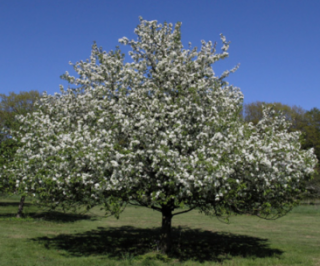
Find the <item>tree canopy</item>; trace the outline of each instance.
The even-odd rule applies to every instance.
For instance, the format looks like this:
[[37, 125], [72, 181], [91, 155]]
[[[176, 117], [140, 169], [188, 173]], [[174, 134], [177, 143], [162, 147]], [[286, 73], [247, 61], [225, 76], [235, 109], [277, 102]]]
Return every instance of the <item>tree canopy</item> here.
[[125, 37], [120, 39], [119, 43], [131, 46], [132, 63], [125, 63], [125, 58], [119, 49], [107, 53], [93, 44], [90, 59], [72, 64], [79, 77], [73, 77], [67, 73], [63, 76], [75, 87], [65, 90], [61, 86], [61, 94], [43, 96], [36, 112], [20, 118], [21, 127], [16, 136], [21, 136], [24, 144], [18, 151], [15, 158], [15, 166], [8, 171], [15, 176], [20, 189], [47, 199], [58, 205], [79, 202], [91, 205], [104, 203], [107, 211], [117, 214], [127, 204], [145, 206], [162, 213], [162, 229], [161, 242], [163, 251], [170, 251], [171, 241], [171, 220], [173, 216], [196, 208], [208, 215], [220, 216], [232, 213], [250, 213], [266, 218], [274, 218], [285, 214], [297, 200], [297, 196], [305, 189], [304, 182], [312, 174], [316, 159], [313, 150], [300, 150], [299, 132], [288, 132], [288, 124], [284, 118], [268, 108], [263, 110], [263, 117], [256, 125], [243, 123], [239, 115], [244, 100], [240, 89], [230, 86], [224, 79], [237, 68], [224, 72], [220, 78], [215, 75], [211, 65], [228, 56], [229, 41], [221, 34], [222, 48], [218, 54], [214, 43], [202, 41], [200, 49], [194, 48], [184, 49], [181, 40], [180, 22], [174, 26], [170, 23], [159, 24], [155, 21], [147, 21], [140, 18], [140, 23], [135, 30], [138, 40], [130, 40]]
[[[267, 106], [273, 108], [275, 112], [282, 113], [289, 124], [289, 128], [288, 129], [290, 132], [299, 131], [303, 134], [300, 135], [300, 141], [302, 149], [308, 149], [313, 148], [314, 152], [317, 157], [318, 161], [320, 160], [320, 111], [318, 108], [314, 108], [309, 111], [307, 111], [302, 108], [298, 106], [291, 106], [278, 102], [270, 103], [257, 101], [250, 103], [244, 105], [244, 120], [247, 122], [251, 122], [257, 124], [263, 116], [263, 106]], [[319, 167], [317, 166], [319, 172], [314, 175], [314, 179], [307, 181], [307, 188], [308, 192], [303, 195], [310, 198], [316, 197], [318, 198], [320, 194], [320, 180]]]

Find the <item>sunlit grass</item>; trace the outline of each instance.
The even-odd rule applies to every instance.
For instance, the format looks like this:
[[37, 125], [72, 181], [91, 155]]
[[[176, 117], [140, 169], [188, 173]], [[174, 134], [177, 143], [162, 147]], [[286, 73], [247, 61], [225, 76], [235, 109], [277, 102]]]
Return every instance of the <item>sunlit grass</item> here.
[[168, 256], [158, 253], [158, 237], [161, 218], [160, 213], [141, 207], [128, 207], [118, 220], [113, 217], [105, 218], [103, 212], [96, 208], [84, 215], [69, 213], [49, 212], [45, 209], [40, 209], [30, 203], [25, 206], [25, 218], [14, 218], [18, 205], [18, 198], [1, 197], [0, 202], [0, 265], [150, 265], [320, 265], [320, 205], [299, 206], [286, 216], [274, 221], [269, 221], [250, 216], [239, 216], [231, 217], [229, 224], [222, 223], [215, 218], [206, 217], [196, 211], [173, 217], [174, 252]]

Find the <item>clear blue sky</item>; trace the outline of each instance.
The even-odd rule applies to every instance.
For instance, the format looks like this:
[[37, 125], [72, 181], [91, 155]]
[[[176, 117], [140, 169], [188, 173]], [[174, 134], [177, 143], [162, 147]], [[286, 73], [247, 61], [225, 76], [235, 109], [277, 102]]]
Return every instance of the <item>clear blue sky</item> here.
[[[308, 110], [314, 107], [320, 108], [320, 0], [232, 0], [160, 0], [125, 0], [121, 1], [95, 0], [0, 0], [0, 93], [16, 92], [33, 90], [46, 91], [50, 94], [59, 91], [59, 84], [67, 85], [58, 77], [66, 71], [73, 72], [68, 63], [88, 59], [93, 41], [107, 51], [114, 49], [121, 37], [135, 38], [133, 31], [139, 22], [138, 17], [159, 22], [182, 22], [182, 38], [184, 45], [191, 41], [194, 46], [200, 46], [200, 40], [220, 41], [218, 34], [223, 33], [231, 43], [229, 51], [229, 58], [213, 66], [217, 75], [239, 63], [241, 63], [239, 70], [228, 78], [229, 83], [241, 88], [247, 103], [254, 101], [280, 102], [291, 105], [298, 105]], [[221, 41], [217, 45], [221, 48]]]

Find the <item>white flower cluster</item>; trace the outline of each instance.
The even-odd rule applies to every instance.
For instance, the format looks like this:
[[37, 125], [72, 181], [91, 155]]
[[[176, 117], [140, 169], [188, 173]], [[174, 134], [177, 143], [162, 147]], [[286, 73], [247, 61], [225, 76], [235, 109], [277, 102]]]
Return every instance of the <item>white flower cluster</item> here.
[[263, 118], [257, 126], [242, 123], [239, 115], [244, 97], [240, 90], [229, 85], [224, 80], [232, 70], [224, 73], [222, 77], [216, 77], [212, 69], [212, 64], [226, 57], [229, 44], [222, 35], [223, 49], [220, 55], [212, 43], [203, 41], [201, 49], [183, 49], [180, 39], [180, 23], [174, 27], [170, 24], [161, 25], [154, 21], [142, 21], [135, 31], [139, 40], [119, 39], [120, 43], [131, 46], [132, 63], [124, 63], [124, 57], [119, 50], [105, 53], [94, 44], [90, 60], [77, 62], [73, 65], [79, 76], [75, 78], [66, 73], [64, 77], [78, 88], [65, 90], [61, 86], [61, 94], [43, 96], [37, 112], [20, 119], [23, 124], [20, 130], [25, 145], [17, 152], [16, 169], [12, 169], [17, 179], [17, 186], [26, 191], [37, 193], [52, 193], [57, 198], [76, 200], [79, 195], [96, 200], [112, 195], [127, 199], [132, 199], [149, 206], [159, 206], [172, 202], [174, 208], [183, 203], [202, 206], [235, 206], [241, 208], [278, 200], [288, 201], [301, 190], [300, 182], [312, 173], [317, 160], [312, 150], [300, 150], [299, 133], [288, 133], [286, 122], [282, 117], [277, 117], [267, 108]]

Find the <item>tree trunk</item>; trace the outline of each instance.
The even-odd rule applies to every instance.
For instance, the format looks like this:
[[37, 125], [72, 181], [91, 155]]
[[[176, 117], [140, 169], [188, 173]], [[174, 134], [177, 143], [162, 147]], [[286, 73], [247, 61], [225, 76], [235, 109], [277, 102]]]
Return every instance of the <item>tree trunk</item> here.
[[172, 245], [171, 232], [171, 225], [172, 215], [172, 211], [170, 207], [164, 206], [162, 209], [162, 224], [160, 242], [160, 250], [164, 253], [169, 253], [171, 250]]
[[20, 199], [19, 207], [18, 212], [16, 216], [17, 218], [21, 218], [23, 215], [23, 210], [25, 198], [25, 196], [22, 196]]

